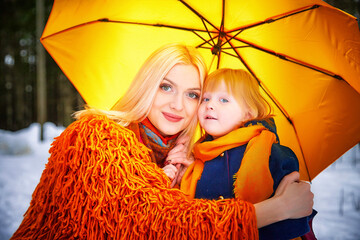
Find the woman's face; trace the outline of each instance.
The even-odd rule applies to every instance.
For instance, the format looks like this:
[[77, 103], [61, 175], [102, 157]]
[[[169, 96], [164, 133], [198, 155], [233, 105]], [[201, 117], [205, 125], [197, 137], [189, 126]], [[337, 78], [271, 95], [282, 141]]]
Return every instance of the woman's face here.
[[163, 79], [155, 96], [155, 99], [150, 111], [148, 118], [151, 122], [163, 136], [169, 136], [177, 134], [186, 128], [195, 116], [201, 92], [199, 74], [197, 69], [192, 65], [186, 65], [178, 64], [173, 67]]

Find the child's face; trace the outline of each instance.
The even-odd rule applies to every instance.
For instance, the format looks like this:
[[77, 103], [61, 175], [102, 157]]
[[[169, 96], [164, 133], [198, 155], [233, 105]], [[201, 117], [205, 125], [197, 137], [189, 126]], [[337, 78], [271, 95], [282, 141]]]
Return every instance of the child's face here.
[[220, 86], [213, 92], [209, 92], [205, 90], [198, 112], [199, 121], [202, 128], [209, 134], [215, 138], [223, 136], [235, 129], [239, 127], [241, 123], [249, 118], [249, 114], [247, 109], [243, 109], [236, 100], [227, 90], [227, 87], [223, 81]]

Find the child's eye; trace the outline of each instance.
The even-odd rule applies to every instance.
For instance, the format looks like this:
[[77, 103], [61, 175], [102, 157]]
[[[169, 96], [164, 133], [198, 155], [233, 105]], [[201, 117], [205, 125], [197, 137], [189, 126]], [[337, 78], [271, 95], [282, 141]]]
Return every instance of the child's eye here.
[[209, 100], [209, 98], [204, 98], [203, 97], [202, 102], [208, 102]]
[[230, 102], [228, 100], [224, 98], [220, 98], [220, 102], [225, 103]]
[[164, 83], [160, 85], [160, 89], [162, 89], [164, 91], [168, 92], [172, 90], [172, 86], [168, 84], [164, 84]]
[[199, 99], [200, 97], [198, 93], [194, 92], [190, 92], [189, 94], [188, 92], [188, 96], [193, 99]]

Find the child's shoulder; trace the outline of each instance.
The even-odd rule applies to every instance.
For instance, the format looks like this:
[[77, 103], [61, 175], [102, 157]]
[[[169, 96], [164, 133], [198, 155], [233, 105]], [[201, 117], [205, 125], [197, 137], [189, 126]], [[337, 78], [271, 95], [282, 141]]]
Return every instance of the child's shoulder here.
[[297, 157], [293, 151], [288, 147], [276, 143], [272, 145], [271, 151], [270, 162], [270, 166], [275, 166], [275, 168], [286, 169], [288, 169], [294, 171], [298, 171], [299, 167], [299, 163]]
[[273, 118], [271, 117], [272, 118], [261, 119], [257, 119], [249, 121], [244, 124], [245, 127], [251, 126], [258, 125], [264, 126], [266, 129], [275, 134], [276, 138], [276, 141], [279, 142], [279, 138], [277, 134], [277, 131], [275, 122]]

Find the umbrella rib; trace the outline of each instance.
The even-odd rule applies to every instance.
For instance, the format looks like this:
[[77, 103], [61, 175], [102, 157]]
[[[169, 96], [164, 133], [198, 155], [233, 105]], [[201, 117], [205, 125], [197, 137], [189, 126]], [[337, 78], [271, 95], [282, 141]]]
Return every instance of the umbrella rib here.
[[221, 25], [220, 29], [223, 30], [224, 30], [225, 20], [225, 0], [223, 0], [222, 3], [222, 16]]
[[220, 31], [217, 46], [218, 46], [218, 50], [217, 54], [213, 54], [217, 56], [217, 69], [219, 69], [221, 59], [222, 51], [222, 43], [223, 37], [224, 39], [226, 35], [224, 30], [225, 18], [225, 0], [223, 0], [222, 3], [222, 18], [221, 20]]
[[140, 22], [121, 21], [111, 20], [107, 18], [104, 18], [100, 19], [83, 23], [67, 28], [49, 35], [41, 38], [43, 40], [48, 38], [76, 28], [95, 23], [102, 22], [116, 23], [127, 24], [139, 25], [156, 27], [160, 27], [171, 28], [181, 30], [195, 32], [193, 31], [202, 32], [213, 33], [217, 33], [217, 31], [212, 31], [200, 29], [188, 28], [177, 26], [161, 24], [142, 23]]
[[236, 54], [237, 57], [242, 63], [253, 77], [255, 78], [259, 85], [268, 96], [273, 102], [281, 112], [291, 125], [293, 125], [291, 119], [289, 118], [289, 114], [287, 114], [287, 113], [275, 99], [265, 87], [248, 65], [245, 61], [241, 56], [237, 50], [237, 48], [233, 46], [232, 42], [229, 42], [229, 43], [233, 50]]
[[281, 59], [285, 60], [298, 65], [308, 68], [321, 73], [339, 80], [344, 80], [341, 76], [333, 73], [324, 69], [318, 67], [301, 61], [282, 54], [273, 54], [275, 55]]
[[99, 21], [106, 22], [120, 23], [127, 24], [141, 25], [145, 26], [162, 27], [171, 28], [180, 30], [191, 31], [206, 32], [217, 33], [217, 31], [211, 31], [200, 29], [189, 28], [177, 26], [161, 24], [156, 24], [146, 23], [136, 22], [122, 21], [118, 21], [106, 19], [99, 19]]
[[47, 37], [41, 37], [41, 40], [43, 40], [53, 36], [55, 36], [62, 33], [67, 31], [70, 30], [75, 29], [79, 27], [85, 26], [86, 25], [96, 23], [100, 21], [98, 20], [93, 20], [95, 21], [91, 21], [83, 23], [67, 28], [57, 32], [51, 34], [46, 36]]
[[[201, 18], [201, 20], [209, 36], [211, 41], [212, 41], [213, 45], [215, 45], [215, 42], [214, 42], [212, 37], [211, 36], [209, 31], [205, 23], [203, 18]], [[201, 37], [205, 42], [207, 41]]]
[[[251, 46], [236, 46], [238, 47], [234, 47], [235, 49], [240, 48], [246, 48]], [[232, 47], [223, 47], [225, 48], [221, 48], [224, 49], [233, 49]]]
[[213, 38], [211, 38], [208, 40], [207, 40], [198, 34], [198, 33], [194, 31], [192, 32], [204, 41], [205, 42], [200, 45], [202, 45], [206, 43], [209, 43], [210, 39], [212, 42]]
[[[238, 56], [225, 51], [222, 52], [233, 57], [238, 58]], [[235, 46], [235, 48], [236, 48], [236, 47]], [[230, 48], [229, 47], [229, 49], [230, 49]]]
[[[203, 18], [201, 18], [202, 21], [206, 30], [200, 29], [195, 29], [182, 27], [169, 25], [161, 24], [152, 24], [135, 22], [117, 21], [115, 21], [107, 19], [99, 19], [99, 21], [106, 22], [120, 23], [131, 24], [140, 25], [157, 27], [161, 27], [172, 28], [180, 30], [191, 31], [205, 42], [203, 44], [207, 43], [211, 40], [215, 46], [215, 44], [213, 40], [215, 38], [211, 37], [210, 33], [217, 33], [217, 31], [209, 31], [205, 23], [204, 22]], [[205, 39], [196, 32], [205, 32], [209, 34], [210, 40], [207, 40]]]
[[212, 49], [209, 47], [203, 47], [204, 44], [209, 44], [210, 46], [214, 46], [212, 45], [211, 45], [210, 41], [213, 42], [215, 46], [215, 43], [213, 41], [214, 38], [218, 37], [216, 36], [213, 38], [212, 39], [211, 35], [209, 40], [206, 40], [206, 39], [202, 37], [194, 31], [192, 32], [204, 41], [204, 42], [196, 46], [196, 48], [203, 48]]
[[[230, 39], [226, 38], [226, 40], [221, 46], [221, 47], [225, 45], [225, 44], [233, 39], [244, 30], [241, 30], [233, 36], [231, 36], [227, 34], [226, 34], [229, 38], [230, 36]], [[230, 49], [232, 49], [231, 47]]]
[[308, 68], [332, 77], [339, 80], [345, 80], [340, 76], [338, 75], [326, 70], [316, 66], [312, 65], [308, 63], [303, 62], [297, 59], [291, 57], [284, 54], [278, 53], [272, 51], [261, 47], [244, 40], [236, 37], [233, 37], [233, 39], [235, 39], [239, 41], [248, 45], [248, 46], [258, 50], [277, 57], [283, 60]]
[[[263, 21], [238, 28], [228, 31], [228, 33], [230, 33], [235, 32], [240, 30], [241, 31], [252, 28], [262, 25], [270, 23], [298, 14], [311, 10], [315, 9], [320, 7], [320, 5], [313, 5], [305, 7], [286, 13], [279, 16], [274, 16], [267, 19]], [[236, 34], [237, 36], [240, 32]]]
[[[232, 43], [233, 42], [229, 42], [230, 46], [232, 47], [238, 58], [246, 68], [253, 77], [255, 78], [259, 85], [268, 96], [271, 100], [273, 102], [283, 115], [293, 127], [297, 141], [300, 142], [300, 140], [298, 136], [296, 128], [286, 111], [286, 110], [281, 107], [281, 106], [271, 94], [257, 77], [241, 56], [237, 50], [237, 47], [234, 47]], [[309, 175], [309, 180], [311, 181], [310, 173], [305, 159], [303, 150], [301, 144], [299, 144], [299, 146], [303, 159], [304, 157], [305, 166], [307, 173], [308, 177]]]
[[189, 4], [182, 0], [178, 0], [183, 4], [196, 15], [200, 18], [204, 20], [209, 24], [215, 29], [219, 31], [219, 29], [207, 19], [203, 16], [197, 11], [189, 5]]

